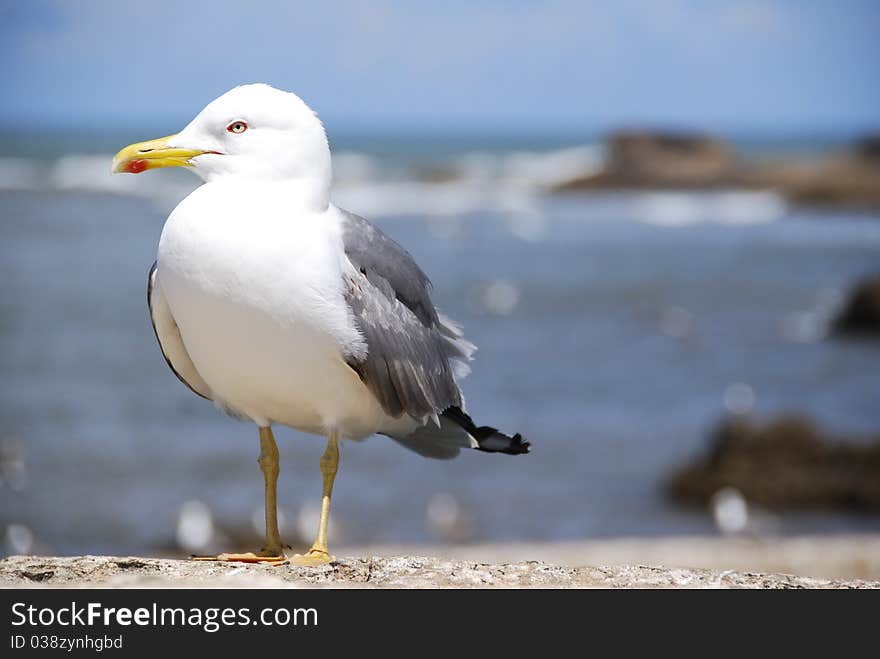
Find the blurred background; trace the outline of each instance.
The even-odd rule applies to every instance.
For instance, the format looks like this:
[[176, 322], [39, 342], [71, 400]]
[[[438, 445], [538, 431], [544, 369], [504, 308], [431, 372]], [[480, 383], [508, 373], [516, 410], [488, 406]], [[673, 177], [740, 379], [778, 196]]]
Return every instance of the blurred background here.
[[[324, 119], [334, 154], [334, 202], [376, 221], [411, 251], [435, 283], [435, 300], [481, 348], [464, 390], [476, 420], [525, 433], [534, 449], [525, 459], [469, 453], [450, 463], [425, 460], [380, 437], [344, 445], [331, 532], [336, 547], [413, 543], [443, 547], [491, 543], [680, 538], [876, 538], [880, 522], [880, 5], [872, 1], [806, 2], [787, 0], [620, 2], [65, 2], [1, 0], [0, 5], [0, 227], [0, 537], [3, 553], [170, 554], [256, 548], [262, 535], [262, 485], [255, 428], [229, 420], [177, 382], [156, 347], [145, 304], [146, 279], [165, 216], [198, 182], [182, 170], [110, 177], [111, 155], [125, 144], [177, 132], [208, 102], [236, 84], [263, 81], [298, 93]], [[310, 542], [319, 506], [322, 440], [280, 428], [282, 536], [298, 550]]]

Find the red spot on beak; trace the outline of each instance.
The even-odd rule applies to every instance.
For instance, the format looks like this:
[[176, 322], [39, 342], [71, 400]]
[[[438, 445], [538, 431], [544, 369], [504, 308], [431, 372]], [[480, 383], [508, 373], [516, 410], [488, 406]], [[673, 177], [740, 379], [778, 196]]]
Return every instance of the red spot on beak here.
[[135, 174], [140, 173], [146, 170], [148, 164], [145, 159], [135, 159], [128, 162], [125, 166], [124, 171], [126, 172]]

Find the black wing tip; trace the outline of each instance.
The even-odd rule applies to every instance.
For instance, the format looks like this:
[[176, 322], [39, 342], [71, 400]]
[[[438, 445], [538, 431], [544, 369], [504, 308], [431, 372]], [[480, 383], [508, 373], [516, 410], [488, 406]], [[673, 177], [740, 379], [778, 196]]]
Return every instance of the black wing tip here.
[[521, 434], [517, 433], [512, 437], [491, 428], [483, 427], [477, 430], [491, 432], [481, 437], [477, 437], [477, 441], [479, 445], [477, 449], [485, 452], [500, 453], [511, 455], [530, 454], [531, 443], [523, 438]]
[[517, 433], [512, 437], [505, 434], [492, 427], [486, 426], [477, 427], [469, 415], [456, 405], [445, 409], [442, 415], [457, 423], [469, 433], [478, 443], [477, 450], [494, 453], [502, 453], [512, 455], [526, 454], [530, 452], [531, 443], [523, 438], [521, 434]]
[[523, 438], [520, 433], [516, 433], [512, 439], [512, 445], [515, 450], [510, 454], [527, 454], [530, 452], [531, 442]]

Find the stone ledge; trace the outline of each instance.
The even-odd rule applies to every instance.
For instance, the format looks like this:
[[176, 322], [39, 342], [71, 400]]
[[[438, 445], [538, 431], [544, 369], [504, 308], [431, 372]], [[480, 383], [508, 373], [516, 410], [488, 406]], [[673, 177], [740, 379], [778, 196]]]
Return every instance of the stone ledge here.
[[624, 565], [593, 567], [567, 567], [534, 561], [488, 564], [438, 558], [409, 556], [354, 558], [344, 557], [329, 565], [317, 568], [302, 568], [286, 565], [278, 567], [230, 564], [169, 559], [97, 556], [59, 557], [15, 556], [0, 560], [0, 588], [49, 587], [72, 588], [104, 587], [125, 588], [149, 587], [352, 588], [768, 588], [880, 588], [880, 581], [832, 580], [780, 574]]

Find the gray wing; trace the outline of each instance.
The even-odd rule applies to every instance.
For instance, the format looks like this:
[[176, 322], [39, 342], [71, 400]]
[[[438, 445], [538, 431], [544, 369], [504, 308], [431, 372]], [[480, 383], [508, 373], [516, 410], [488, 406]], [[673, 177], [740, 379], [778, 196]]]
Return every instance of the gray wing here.
[[456, 326], [436, 310], [430, 298], [430, 281], [408, 252], [366, 219], [343, 210], [343, 241], [346, 254], [355, 271], [345, 287], [346, 298], [358, 327], [367, 342], [367, 355], [362, 359], [350, 358], [348, 362], [376, 397], [388, 415], [398, 417], [405, 413], [419, 420], [434, 417], [450, 407], [462, 405], [462, 396], [454, 375], [468, 372], [465, 366], [476, 347], [464, 339]]
[[153, 263], [148, 276], [147, 299], [151, 321], [160, 349], [169, 367], [178, 379], [199, 396], [211, 400], [211, 394], [210, 389], [198, 372], [191, 359], [182, 340], [179, 329], [173, 317], [169, 306], [160, 286], [157, 286], [157, 262]]

